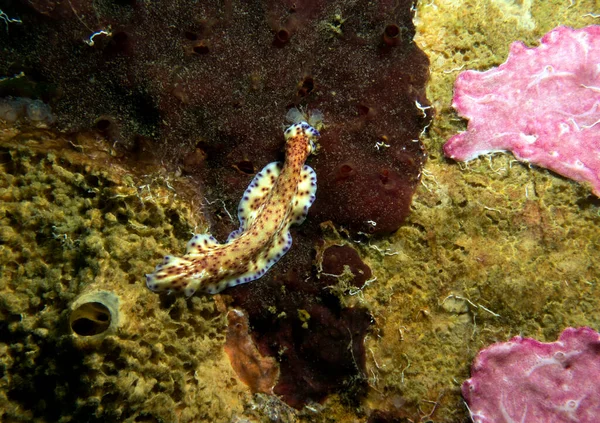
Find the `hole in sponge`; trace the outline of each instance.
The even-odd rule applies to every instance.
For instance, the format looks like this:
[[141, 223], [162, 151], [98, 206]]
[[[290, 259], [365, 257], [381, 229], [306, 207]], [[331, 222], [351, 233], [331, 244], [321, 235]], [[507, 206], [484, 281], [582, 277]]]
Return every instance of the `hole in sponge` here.
[[285, 28], [280, 28], [275, 34], [274, 40], [273, 41], [273, 45], [280, 48], [284, 46], [290, 41], [291, 35], [290, 31], [289, 31]]
[[111, 314], [109, 309], [104, 304], [97, 302], [89, 302], [81, 304], [71, 315], [70, 325], [73, 332], [81, 336], [91, 336], [100, 334], [104, 332], [110, 327], [111, 320]]
[[105, 118], [102, 118], [96, 121], [96, 128], [100, 131], [107, 131], [111, 126], [111, 122], [110, 120]]
[[235, 169], [244, 174], [252, 175], [256, 173], [256, 170], [253, 163], [249, 160], [241, 160], [236, 163], [232, 165]]
[[197, 55], [204, 55], [209, 54], [210, 50], [209, 46], [202, 41], [201, 41], [195, 45], [192, 50]]
[[313, 90], [315, 85], [314, 80], [312, 77], [308, 76], [304, 78], [304, 80], [299, 84], [298, 95], [301, 97], [305, 97], [309, 95]]
[[114, 293], [110, 291], [93, 291], [84, 293], [74, 300], [70, 307], [70, 313], [68, 322], [70, 331], [78, 345], [83, 347], [92, 345], [108, 336], [115, 334], [123, 318], [120, 314], [119, 297]]
[[386, 26], [384, 31], [383, 38], [385, 45], [390, 46], [394, 46], [398, 45], [402, 38], [402, 33], [401, 35], [402, 30], [397, 24], [391, 24]]

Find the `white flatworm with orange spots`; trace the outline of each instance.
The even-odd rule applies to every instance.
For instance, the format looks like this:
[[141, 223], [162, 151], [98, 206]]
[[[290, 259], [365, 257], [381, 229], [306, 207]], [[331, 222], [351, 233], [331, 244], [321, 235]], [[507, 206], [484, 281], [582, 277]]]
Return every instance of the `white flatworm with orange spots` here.
[[146, 279], [148, 288], [154, 291], [182, 291], [189, 296], [198, 290], [214, 293], [219, 292], [227, 287], [249, 282], [261, 277], [291, 248], [292, 240], [289, 228], [291, 224], [300, 224], [305, 220], [307, 213], [315, 198], [316, 190], [316, 175], [313, 169], [303, 163], [314, 150], [319, 132], [306, 122], [302, 121], [291, 126], [285, 130], [286, 146], [285, 163], [276, 162], [268, 164], [256, 175], [243, 195], [238, 208], [239, 228], [231, 233], [227, 241], [222, 244], [209, 234], [195, 235], [188, 243], [185, 255], [181, 257], [167, 256]]

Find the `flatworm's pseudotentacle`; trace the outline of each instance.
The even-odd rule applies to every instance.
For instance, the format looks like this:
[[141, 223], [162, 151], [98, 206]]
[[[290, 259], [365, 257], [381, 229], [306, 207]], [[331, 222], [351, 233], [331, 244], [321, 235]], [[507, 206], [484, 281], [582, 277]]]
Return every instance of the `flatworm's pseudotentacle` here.
[[226, 288], [258, 279], [288, 251], [292, 243], [289, 226], [303, 222], [316, 195], [316, 174], [312, 168], [304, 164], [309, 155], [315, 150], [314, 142], [319, 135], [318, 131], [303, 120], [285, 129], [286, 147], [285, 163], [274, 162], [267, 165], [256, 175], [243, 195], [238, 208], [239, 228], [230, 234], [226, 242], [221, 245], [213, 236], [206, 234], [197, 234], [188, 242], [186, 254], [182, 257], [166, 256], [163, 262], [156, 267], [154, 273], [146, 275], [147, 287], [153, 291], [183, 291], [188, 297], [198, 290], [216, 294]]

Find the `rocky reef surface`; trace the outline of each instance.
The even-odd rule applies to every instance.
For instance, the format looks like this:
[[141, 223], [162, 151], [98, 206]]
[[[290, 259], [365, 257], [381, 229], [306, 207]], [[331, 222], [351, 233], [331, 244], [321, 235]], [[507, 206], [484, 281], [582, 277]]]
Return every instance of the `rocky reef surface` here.
[[186, 302], [181, 298], [163, 299], [167, 304], [142, 287], [139, 276], [145, 271], [156, 250], [182, 248], [193, 226], [204, 226], [197, 197], [190, 195], [196, 188], [187, 181], [168, 175], [156, 166], [142, 168], [119, 161], [103, 141], [83, 136], [65, 139], [41, 129], [29, 132], [4, 129], [0, 133], [2, 161], [1, 195], [2, 199], [0, 232], [2, 269], [0, 278], [1, 396], [3, 421], [61, 421], [74, 420], [123, 421], [132, 416], [151, 415], [162, 421], [190, 420], [191, 416], [197, 417], [201, 401], [209, 405], [201, 414], [211, 421], [235, 405], [218, 399], [218, 392], [230, 394], [238, 389], [222, 351], [226, 320], [210, 298], [198, 297]]
[[[272, 421], [469, 422], [469, 415], [460, 395], [472, 361], [482, 347], [520, 335], [553, 342], [566, 326], [600, 327], [599, 297], [600, 203], [587, 189], [547, 171], [523, 165], [506, 156], [488, 156], [460, 165], [443, 157], [442, 143], [467, 125], [451, 108], [452, 86], [459, 69], [484, 70], [504, 62], [512, 40], [532, 45], [557, 24], [580, 27], [594, 23], [594, 2], [434, 0], [399, 6], [382, 1], [377, 9], [327, 2], [266, 3], [247, 20], [227, 1], [221, 15], [210, 15], [212, 3], [202, 11], [139, 9], [137, 2], [34, 1], [5, 8], [7, 31], [1, 40], [6, 56], [0, 88], [3, 97], [35, 99], [2, 104], [0, 211], [0, 398], [2, 421], [268, 422]], [[291, 252], [262, 279], [213, 297], [156, 295], [145, 288], [143, 275], [151, 271], [162, 255], [182, 252], [192, 233], [210, 231], [220, 238], [236, 227], [229, 215], [255, 171], [281, 155], [283, 116], [289, 105], [316, 107], [325, 112], [322, 152], [313, 163], [321, 182], [314, 210], [297, 230]], [[218, 52], [228, 55], [243, 43], [250, 27], [271, 50], [239, 58], [247, 79], [234, 79], [235, 68], [219, 65]], [[67, 46], [47, 28], [58, 23], [71, 37]], [[234, 360], [243, 354], [262, 364], [255, 368]], [[421, 138], [429, 157], [426, 163], [421, 145], [411, 141], [428, 125]], [[248, 313], [248, 321], [231, 318], [234, 307]], [[396, 74], [394, 63], [410, 63], [409, 70]], [[306, 51], [328, 58], [320, 67]], [[427, 60], [419, 49], [429, 57], [431, 77], [426, 93]], [[397, 87], [410, 88], [411, 96], [400, 97]], [[279, 378], [273, 386], [273, 362], [279, 366]], [[28, 33], [25, 26], [34, 22], [39, 32]], [[406, 22], [415, 12], [416, 31]], [[259, 31], [257, 16], [270, 24]], [[156, 37], [148, 37], [152, 27], [162, 28]], [[207, 83], [219, 68], [217, 83]], [[32, 52], [24, 61], [20, 47]], [[33, 101], [49, 103], [51, 112]], [[275, 79], [270, 69], [282, 69]]]

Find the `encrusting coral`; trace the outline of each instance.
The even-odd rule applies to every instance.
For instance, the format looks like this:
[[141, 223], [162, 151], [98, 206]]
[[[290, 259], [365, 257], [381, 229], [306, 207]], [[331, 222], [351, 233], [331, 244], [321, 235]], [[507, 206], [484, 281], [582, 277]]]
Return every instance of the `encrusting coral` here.
[[578, 422], [583, 423], [597, 423], [600, 412], [600, 396], [598, 392], [600, 384], [600, 334], [589, 327], [564, 329], [556, 342], [543, 343], [530, 338], [515, 337], [506, 342], [499, 342], [487, 347], [479, 352], [473, 364], [470, 378], [462, 384], [463, 396], [468, 404], [471, 417], [475, 423], [524, 421], [534, 423], [545, 423], [550, 421], [558, 423]]
[[456, 80], [453, 106], [460, 115], [469, 119], [468, 130], [452, 137], [444, 146], [445, 155], [456, 160], [468, 161], [485, 154], [501, 151], [511, 151], [518, 160], [547, 168], [569, 178], [590, 184], [593, 192], [600, 198], [600, 71], [597, 66], [600, 61], [600, 26], [593, 25], [580, 29], [559, 26], [543, 36], [538, 47], [528, 48], [521, 42], [516, 42], [511, 45], [507, 61], [498, 67], [484, 72], [466, 71], [459, 74]]

